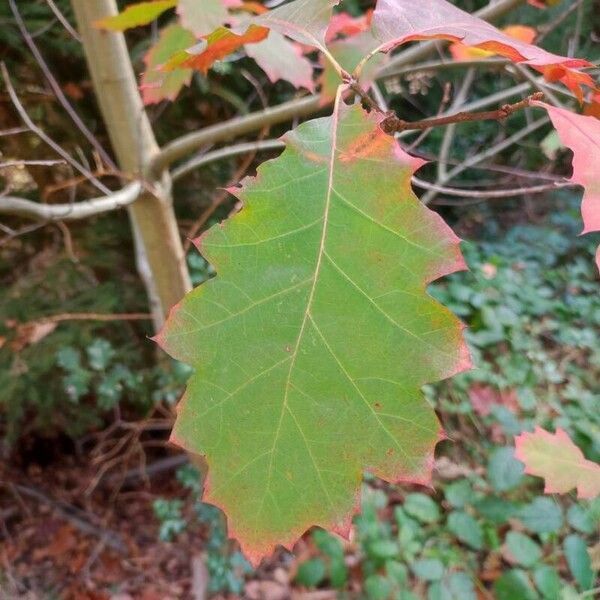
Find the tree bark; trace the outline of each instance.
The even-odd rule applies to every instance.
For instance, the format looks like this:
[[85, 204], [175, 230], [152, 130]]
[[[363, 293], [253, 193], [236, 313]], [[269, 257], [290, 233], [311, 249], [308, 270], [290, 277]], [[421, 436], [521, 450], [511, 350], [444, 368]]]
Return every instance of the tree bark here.
[[[93, 25], [99, 19], [118, 13], [116, 0], [71, 0], [74, 10], [96, 96], [120, 169], [130, 175], [144, 178], [148, 177], [148, 166], [159, 149], [141, 98], [123, 34], [99, 30]], [[172, 204], [170, 176], [163, 174], [158, 181], [150, 181], [154, 193], [144, 192], [128, 209], [134, 237], [138, 270], [147, 289], [155, 330], [160, 328], [169, 309], [191, 289], [191, 285]]]

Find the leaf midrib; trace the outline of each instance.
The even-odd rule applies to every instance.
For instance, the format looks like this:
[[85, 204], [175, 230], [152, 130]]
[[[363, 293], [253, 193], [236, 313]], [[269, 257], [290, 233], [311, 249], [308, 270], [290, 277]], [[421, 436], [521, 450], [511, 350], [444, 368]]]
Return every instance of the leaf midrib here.
[[286, 411], [291, 412], [288, 406], [288, 398], [292, 374], [307, 324], [310, 318], [310, 313], [316, 290], [324, 254], [329, 222], [329, 214], [333, 189], [333, 180], [335, 160], [337, 149], [337, 139], [339, 120], [339, 96], [337, 97], [332, 117], [331, 137], [332, 141], [328, 173], [327, 192], [323, 215], [323, 224], [313, 279], [302, 321], [296, 342], [291, 357], [290, 365], [286, 379], [284, 397], [276, 431], [273, 443], [270, 452], [270, 459], [267, 476], [267, 484], [259, 514], [264, 506], [264, 501], [269, 491], [272, 475], [273, 459], [280, 434], [282, 425]]

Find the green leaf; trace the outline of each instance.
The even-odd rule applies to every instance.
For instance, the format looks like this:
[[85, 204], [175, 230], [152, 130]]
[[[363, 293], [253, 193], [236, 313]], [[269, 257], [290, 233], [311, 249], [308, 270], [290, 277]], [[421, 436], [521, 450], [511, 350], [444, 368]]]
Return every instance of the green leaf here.
[[406, 496], [403, 506], [404, 510], [411, 516], [424, 523], [430, 524], [439, 520], [440, 516], [439, 508], [435, 501], [425, 494], [419, 493], [413, 493]]
[[193, 453], [205, 454], [211, 471], [207, 501], [223, 507], [247, 554], [257, 559], [279, 543], [290, 544], [311, 525], [345, 528], [355, 506], [363, 469], [368, 468], [387, 481], [409, 480], [425, 482], [430, 479], [433, 449], [439, 437], [439, 423], [420, 390], [424, 383], [446, 377], [470, 365], [460, 322], [426, 293], [427, 282], [462, 267], [457, 239], [439, 217], [421, 205], [410, 187], [410, 178], [420, 161], [406, 155], [378, 126], [382, 118], [342, 104], [331, 117], [308, 121], [286, 136], [287, 148], [281, 156], [260, 166], [258, 177], [246, 180], [242, 189], [235, 192], [244, 204], [243, 210], [223, 225], [210, 229], [199, 246], [219, 274], [186, 296], [173, 310], [157, 341], [173, 356], [195, 367], [179, 412], [172, 439]]
[[511, 559], [515, 562], [526, 567], [531, 567], [539, 561], [542, 555], [542, 551], [539, 545], [529, 537], [519, 532], [511, 531], [506, 535], [506, 546]]
[[400, 551], [397, 543], [391, 540], [382, 539], [369, 543], [366, 549], [368, 555], [373, 558], [383, 560], [392, 559], [398, 557]]
[[461, 541], [476, 550], [483, 548], [483, 532], [479, 524], [474, 517], [467, 513], [458, 511], [450, 514], [448, 518], [448, 529]]
[[57, 351], [56, 356], [56, 364], [67, 371], [73, 372], [81, 369], [81, 355], [79, 351], [74, 348], [66, 346]]
[[412, 568], [417, 578], [426, 581], [435, 581], [441, 579], [444, 573], [444, 564], [438, 559], [421, 559], [416, 561], [412, 564]]
[[470, 482], [466, 479], [461, 479], [447, 486], [444, 491], [445, 497], [448, 503], [455, 508], [462, 508], [472, 500], [473, 492]]
[[526, 573], [519, 569], [513, 569], [504, 574], [494, 582], [494, 586], [495, 596], [496, 600], [537, 600], [539, 597], [532, 585]]
[[101, 338], [96, 338], [85, 351], [87, 351], [88, 361], [91, 368], [97, 371], [102, 371], [106, 369], [112, 360], [116, 353], [109, 341]]
[[566, 559], [570, 570], [575, 580], [582, 590], [586, 590], [592, 587], [594, 579], [594, 573], [592, 569], [590, 556], [587, 550], [585, 542], [579, 535], [571, 534], [566, 537], [563, 543], [563, 547]]
[[535, 533], [554, 533], [560, 530], [563, 523], [563, 516], [561, 507], [554, 499], [545, 497], [539, 497], [534, 499], [531, 503], [523, 507], [518, 513], [518, 518], [522, 521], [526, 528]]
[[457, 572], [451, 574], [439, 582], [435, 582], [428, 588], [427, 600], [477, 600], [477, 597], [472, 579], [465, 573]]
[[325, 565], [322, 559], [318, 558], [314, 558], [300, 564], [296, 577], [296, 581], [302, 585], [308, 587], [313, 587], [318, 586], [325, 577], [326, 573]]
[[490, 455], [488, 466], [488, 477], [493, 488], [498, 492], [505, 491], [512, 489], [520, 484], [523, 478], [524, 468], [522, 464], [515, 458], [513, 449], [508, 447], [496, 448]]
[[101, 29], [107, 29], [113, 31], [123, 31], [135, 27], [149, 24], [161, 15], [165, 11], [177, 5], [177, 0], [156, 0], [152, 1], [142, 2], [127, 6], [124, 11], [116, 15], [104, 18], [95, 22], [94, 25]]
[[517, 506], [513, 503], [502, 499], [496, 496], [485, 496], [473, 504], [479, 514], [486, 519], [496, 524], [503, 524], [517, 512]]
[[571, 527], [584, 534], [593, 534], [597, 527], [590, 510], [578, 504], [574, 504], [567, 510], [567, 520]]
[[191, 46], [195, 40], [193, 34], [175, 23], [161, 30], [158, 41], [153, 45], [144, 57], [146, 68], [141, 81], [142, 96], [145, 104], [153, 104], [165, 100], [174, 100], [184, 86], [189, 85], [194, 70], [184, 68], [171, 70], [167, 72], [159, 69], [174, 54]]
[[367, 596], [370, 600], [389, 600], [392, 590], [391, 582], [386, 578], [380, 575], [370, 575], [365, 581], [365, 589]]
[[559, 600], [560, 596], [561, 586], [562, 585], [557, 571], [553, 567], [546, 565], [541, 565], [536, 568], [533, 574], [533, 578], [536, 586], [546, 600]]

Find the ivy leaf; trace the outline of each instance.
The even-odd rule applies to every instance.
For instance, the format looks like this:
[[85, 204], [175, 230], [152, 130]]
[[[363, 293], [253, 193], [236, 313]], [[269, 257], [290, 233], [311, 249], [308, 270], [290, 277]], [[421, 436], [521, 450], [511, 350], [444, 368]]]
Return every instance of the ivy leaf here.
[[114, 31], [121, 31], [140, 26], [149, 24], [161, 15], [165, 11], [177, 5], [177, 0], [156, 0], [152, 1], [142, 2], [127, 6], [124, 11], [116, 15], [97, 20], [94, 25], [98, 28]]
[[174, 101], [182, 88], [190, 83], [193, 70], [181, 68], [166, 72], [159, 68], [175, 53], [184, 50], [194, 43], [195, 39], [193, 34], [177, 24], [172, 24], [161, 30], [158, 41], [149, 50], [144, 58], [146, 70], [142, 76], [141, 89], [144, 104], [154, 104], [166, 100]]
[[181, 404], [172, 439], [191, 452], [205, 454], [210, 469], [207, 501], [222, 507], [245, 551], [256, 560], [280, 543], [289, 545], [313, 524], [345, 533], [358, 500], [362, 472], [367, 469], [386, 480], [430, 481], [434, 446], [440, 438], [440, 424], [420, 390], [424, 383], [445, 378], [471, 365], [459, 320], [425, 292], [428, 282], [465, 267], [456, 238], [440, 217], [423, 206], [411, 190], [410, 178], [422, 161], [406, 154], [380, 128], [381, 117], [366, 113], [361, 107], [340, 104], [332, 116], [307, 122], [285, 136], [286, 148], [281, 156], [260, 166], [257, 177], [245, 180], [242, 189], [233, 190], [245, 206], [238, 215], [209, 231], [197, 245], [219, 275], [190, 293], [172, 311], [156, 341], [169, 353], [196, 368]]
[[571, 440], [565, 431], [559, 428], [554, 435], [536, 426], [534, 433], [524, 432], [515, 438], [515, 456], [525, 464], [525, 473], [545, 478], [545, 493], [566, 493], [576, 487], [579, 498], [593, 498], [600, 493], [600, 465], [585, 459], [582, 452]]
[[[582, 201], [581, 211], [584, 225], [583, 234], [595, 231], [600, 231], [600, 120], [592, 116], [579, 115], [568, 110], [554, 107], [548, 104], [536, 102], [535, 104], [546, 109], [559, 136], [562, 143], [573, 151], [573, 174], [570, 180], [583, 186], [585, 190]], [[600, 270], [600, 247], [596, 256], [597, 265]]]
[[581, 537], [575, 534], [570, 534], [565, 539], [563, 543], [563, 547], [569, 568], [574, 578], [583, 590], [587, 590], [591, 588], [595, 579], [590, 556], [587, 549], [585, 542]]
[[223, 25], [228, 19], [228, 12], [223, 0], [179, 0], [177, 10], [183, 27], [191, 31], [198, 37], [209, 34]]
[[581, 84], [595, 89], [594, 82], [590, 75], [577, 71], [578, 68], [592, 66], [587, 60], [569, 58], [556, 55], [530, 44], [516, 39], [478, 18], [456, 7], [445, 0], [430, 0], [426, 3], [420, 3], [413, 0], [379, 0], [373, 18], [374, 35], [381, 41], [380, 50], [386, 52], [401, 44], [417, 40], [444, 39], [495, 53], [514, 61], [528, 65], [543, 73], [549, 81], [561, 81], [582, 100]]

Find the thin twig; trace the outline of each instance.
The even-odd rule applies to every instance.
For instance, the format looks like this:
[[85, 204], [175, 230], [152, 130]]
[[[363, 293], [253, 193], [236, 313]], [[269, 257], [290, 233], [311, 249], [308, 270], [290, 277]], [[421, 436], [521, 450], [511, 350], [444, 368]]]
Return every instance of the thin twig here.
[[56, 5], [53, 0], [46, 0], [48, 5], [56, 17], [60, 22], [63, 26], [74, 39], [81, 43], [81, 38], [76, 30], [72, 26]]
[[115, 313], [111, 314], [95, 313], [62, 313], [60, 314], [45, 316], [35, 320], [36, 323], [49, 322], [56, 323], [68, 321], [82, 320], [107, 322], [116, 321], [151, 320], [152, 315], [147, 313]]
[[10, 196], [0, 196], [0, 214], [8, 214], [37, 220], [50, 222], [60, 220], [68, 221], [86, 218], [125, 207], [135, 202], [144, 188], [142, 182], [135, 181], [120, 190], [108, 193], [104, 196], [84, 201], [61, 204], [44, 204], [18, 197]]
[[[121, 554], [126, 554], [127, 551], [126, 546], [118, 533], [109, 531], [105, 528], [98, 528], [83, 517], [85, 513], [76, 507], [61, 501], [50, 498], [40, 491], [31, 487], [18, 484], [11, 484], [19, 493], [27, 496], [37, 501], [48, 505], [83, 532], [87, 534], [92, 534], [98, 537], [106, 540], [106, 544]], [[81, 517], [76, 515], [81, 513]]]
[[[446, 181], [450, 180], [467, 169], [491, 157], [518, 142], [549, 122], [549, 117], [542, 117], [514, 134], [492, 146], [464, 160], [448, 173]], [[420, 199], [426, 205], [435, 197], [435, 192], [429, 192]]]
[[[88, 128], [70, 103], [63, 92], [61, 87], [55, 78], [29, 32], [23, 20], [14, 0], [9, 0], [10, 7], [18, 27], [24, 40], [43, 73], [56, 97], [67, 113], [75, 125], [94, 148], [105, 163], [114, 170], [116, 170], [116, 166], [106, 151], [97, 139]], [[51, 8], [53, 7], [52, 0], [47, 0]]]
[[28, 166], [55, 166], [60, 164], [64, 164], [67, 162], [63, 160], [12, 160], [10, 161], [0, 162], [0, 169], [13, 167]]
[[438, 193], [447, 195], [481, 200], [505, 198], [529, 194], [535, 194], [553, 190], [560, 188], [578, 185], [569, 181], [563, 181], [555, 182], [533, 186], [496, 190], [470, 190], [454, 187], [450, 187], [428, 182], [414, 176], [411, 179], [412, 184], [420, 188], [434, 191]]
[[518, 102], [504, 105], [497, 110], [477, 112], [461, 112], [451, 115], [411, 122], [400, 119], [394, 114], [387, 116], [381, 125], [382, 129], [389, 134], [410, 130], [420, 130], [457, 123], [470, 122], [488, 120], [503, 120], [515, 112], [522, 109], [530, 106], [533, 101], [540, 101], [543, 97], [543, 93], [537, 92]]
[[0, 62], [0, 68], [5, 84], [7, 90], [12, 103], [19, 115], [29, 130], [38, 136], [58, 154], [89, 180], [101, 191], [106, 194], [111, 194], [110, 189], [101, 182], [88, 170], [71, 156], [58, 144], [33, 122], [20, 101], [12, 84], [8, 71], [4, 62]]

